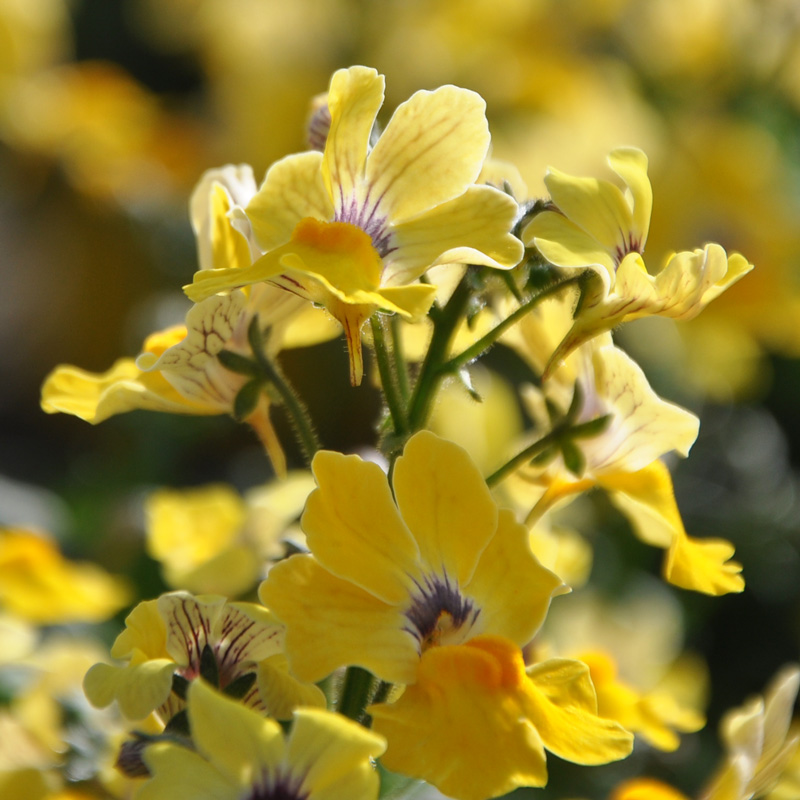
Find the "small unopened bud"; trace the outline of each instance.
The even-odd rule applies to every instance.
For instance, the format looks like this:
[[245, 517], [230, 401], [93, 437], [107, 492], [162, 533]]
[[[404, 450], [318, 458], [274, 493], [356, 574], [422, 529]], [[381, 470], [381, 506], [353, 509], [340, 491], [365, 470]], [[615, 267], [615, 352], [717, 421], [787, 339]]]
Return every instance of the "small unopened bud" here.
[[311, 150], [324, 151], [331, 124], [331, 116], [327, 101], [327, 94], [323, 93], [313, 98], [311, 102], [311, 107], [306, 128], [306, 132], [307, 144]]

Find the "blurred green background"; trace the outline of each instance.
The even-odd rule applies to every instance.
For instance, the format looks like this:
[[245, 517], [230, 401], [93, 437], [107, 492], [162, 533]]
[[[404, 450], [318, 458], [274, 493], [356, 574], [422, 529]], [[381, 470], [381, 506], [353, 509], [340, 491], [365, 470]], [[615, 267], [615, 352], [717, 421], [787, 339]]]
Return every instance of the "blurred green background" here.
[[[800, 634], [800, 508], [797, 471], [800, 448], [800, 6], [792, 0], [296, 0], [0, 0], [0, 386], [0, 523], [42, 526], [58, 536], [67, 551], [136, 577], [142, 598], [162, 590], [154, 564], [143, 555], [141, 499], [155, 485], [186, 486], [222, 479], [244, 489], [269, 478], [269, 467], [251, 433], [229, 419], [177, 418], [137, 411], [92, 428], [78, 419], [43, 414], [38, 404], [40, 382], [56, 364], [67, 362], [100, 372], [122, 355], [135, 355], [148, 332], [181, 319], [188, 305], [179, 288], [195, 270], [194, 242], [187, 215], [188, 194], [204, 169], [228, 163], [250, 162], [259, 178], [275, 159], [304, 148], [303, 129], [310, 97], [325, 90], [332, 70], [362, 62], [386, 74], [388, 110], [417, 90], [452, 83], [476, 90], [486, 98], [495, 157], [515, 163], [534, 198], [542, 193], [545, 167], [606, 177], [605, 156], [614, 145], [636, 145], [648, 152], [655, 200], [647, 263], [657, 265], [669, 251], [699, 247], [711, 239], [744, 254], [757, 268], [695, 321], [678, 327], [660, 321], [630, 325], [618, 339], [644, 366], [657, 392], [697, 412], [702, 421], [699, 441], [675, 474], [677, 496], [689, 533], [724, 537], [734, 542], [749, 586], [743, 595], [714, 599], [679, 593], [687, 614], [687, 644], [707, 656], [712, 676], [710, 731], [722, 711], [760, 688], [781, 664], [798, 657]], [[372, 444], [380, 399], [371, 387], [350, 388], [343, 341], [281, 354], [286, 371], [313, 411], [325, 446], [348, 450]], [[657, 571], [660, 555], [624, 534], [625, 522], [600, 498], [593, 499], [599, 526], [611, 536], [595, 537], [597, 572], [611, 592], [636, 568]], [[711, 744], [689, 744], [689, 755], [660, 756], [643, 768], [663, 774]], [[515, 363], [497, 347], [488, 362], [513, 381]], [[292, 463], [301, 464], [284, 420], [277, 420]]]

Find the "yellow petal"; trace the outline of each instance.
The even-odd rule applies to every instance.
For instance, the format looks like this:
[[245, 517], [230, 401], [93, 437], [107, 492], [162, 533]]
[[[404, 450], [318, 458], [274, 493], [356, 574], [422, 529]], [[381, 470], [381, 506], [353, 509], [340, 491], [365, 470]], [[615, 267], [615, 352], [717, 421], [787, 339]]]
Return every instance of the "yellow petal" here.
[[260, 600], [273, 610], [286, 626], [285, 651], [294, 674], [301, 680], [311, 682], [320, 681], [340, 666], [359, 665], [390, 682], [407, 683], [414, 680], [418, 658], [417, 640], [404, 630], [409, 621], [401, 610], [385, 603], [351, 583], [337, 578], [319, 565], [312, 556], [295, 555], [273, 566], [259, 591]]
[[43, 383], [41, 406], [48, 413], [65, 413], [74, 415], [93, 424], [97, 424], [115, 415], [137, 409], [182, 413], [217, 413], [184, 398], [158, 373], [145, 375], [132, 359], [119, 359], [107, 372], [99, 374], [91, 373], [69, 365], [62, 365], [53, 370]]
[[634, 737], [617, 723], [598, 716], [595, 693], [586, 664], [566, 659], [552, 659], [528, 668], [529, 685], [527, 685], [525, 711], [537, 730], [546, 748], [560, 757], [578, 764], [597, 765], [624, 758], [631, 752]]
[[332, 451], [320, 451], [314, 457], [312, 468], [319, 487], [308, 498], [302, 520], [309, 547], [323, 566], [332, 573], [361, 587], [386, 603], [397, 604], [405, 601], [415, 578], [419, 576], [419, 547], [401, 518], [393, 500], [386, 475], [376, 464], [364, 461], [358, 456], [346, 456]]
[[322, 175], [329, 196], [339, 210], [346, 206], [359, 192], [364, 176], [369, 140], [376, 115], [383, 102], [384, 94], [384, 78], [373, 69], [360, 66], [356, 66], [339, 70], [332, 77], [327, 101], [331, 122], [325, 146], [322, 168]]
[[276, 770], [284, 755], [284, 745], [281, 727], [276, 721], [262, 717], [237, 701], [228, 698], [213, 689], [199, 678], [191, 683], [187, 694], [189, 720], [193, 740], [199, 751], [207, 757], [231, 783], [243, 787], [250, 787], [258, 783], [259, 778]]
[[636, 778], [618, 785], [610, 796], [609, 800], [690, 800], [686, 796], [666, 784], [650, 778]]
[[263, 184], [247, 206], [246, 214], [251, 224], [254, 236], [260, 248], [266, 252], [287, 243], [300, 220], [308, 216], [323, 220], [333, 219], [334, 208], [322, 178], [322, 153], [312, 151], [286, 157], [274, 163], [267, 172]]
[[278, 720], [290, 720], [293, 712], [298, 706], [314, 706], [323, 708], [327, 705], [324, 693], [314, 683], [302, 683], [295, 678], [290, 671], [286, 657], [283, 653], [278, 653], [258, 663], [257, 676], [259, 692], [269, 715]]
[[371, 197], [380, 198], [380, 209], [396, 223], [402, 222], [462, 194], [477, 179], [489, 146], [490, 138], [483, 99], [474, 92], [452, 86], [444, 86], [432, 91], [419, 91], [398, 107], [367, 160], [366, 177]]
[[462, 586], [470, 580], [481, 554], [495, 532], [498, 515], [497, 507], [479, 470], [464, 449], [427, 431], [421, 431], [408, 440], [402, 456], [395, 463], [393, 483], [399, 511], [418, 544], [421, 560], [439, 574], [454, 579]]
[[235, 800], [240, 796], [241, 788], [227, 778], [195, 752], [177, 744], [157, 743], [145, 748], [144, 760], [154, 777], [143, 783], [137, 791], [137, 800], [174, 800], [177, 794], [184, 794], [197, 800]]
[[86, 674], [83, 684], [84, 691], [91, 704], [102, 709], [116, 700], [123, 715], [130, 720], [142, 720], [167, 700], [172, 688], [172, 680], [176, 665], [171, 659], [155, 659], [122, 668], [97, 663]]
[[390, 285], [407, 283], [417, 278], [431, 266], [442, 264], [463, 263], [478, 264], [498, 268], [512, 268], [522, 259], [524, 249], [520, 241], [510, 234], [518, 209], [517, 203], [505, 193], [488, 186], [471, 186], [462, 195], [435, 207], [418, 217], [393, 227], [393, 242], [396, 250], [388, 259], [384, 282]]
[[610, 492], [610, 499], [629, 518], [637, 536], [645, 542], [668, 550], [664, 565], [664, 577], [675, 585], [713, 595], [742, 591], [744, 584], [739, 564], [729, 560], [735, 549], [725, 540], [710, 539], [698, 540], [689, 538], [686, 534], [675, 499], [670, 473], [661, 461], [655, 461], [647, 467], [636, 472], [604, 475], [598, 482]]
[[647, 174], [648, 162], [646, 154], [638, 148], [627, 147], [614, 149], [609, 155], [607, 160], [612, 169], [620, 176], [628, 187], [629, 195], [628, 199], [632, 212], [632, 232], [639, 242], [639, 250], [643, 250], [648, 234], [652, 209], [653, 194], [651, 184]]
[[500, 514], [496, 532], [482, 554], [471, 580], [464, 587], [464, 592], [473, 599], [481, 610], [477, 623], [480, 631], [502, 636], [521, 646], [530, 642], [544, 620], [552, 597], [567, 591], [560, 578], [542, 566], [530, 550], [528, 532], [524, 525], [517, 523], [511, 510], [503, 509]]
[[[378, 775], [369, 762], [383, 753], [386, 745], [383, 737], [340, 715], [321, 709], [303, 708], [295, 712], [294, 722], [287, 748], [287, 759], [293, 775], [304, 776], [302, 787], [303, 796], [339, 798], [376, 798], [379, 784]], [[362, 767], [370, 768], [366, 773]]]
[[[437, 647], [427, 650], [421, 658], [416, 684], [409, 686], [395, 703], [369, 706], [375, 730], [386, 737], [389, 746], [382, 762], [388, 769], [428, 781], [449, 796], [465, 800], [484, 800], [502, 795], [520, 786], [543, 786], [547, 780], [544, 749], [536, 730], [521, 708], [519, 687], [526, 679], [519, 649], [497, 637], [481, 637], [465, 645]], [[481, 641], [489, 643], [484, 647], [474, 644]]]
[[110, 651], [113, 658], [131, 658], [136, 651], [140, 652], [149, 658], [160, 658], [169, 656], [166, 647], [166, 626], [158, 610], [158, 600], [149, 600], [140, 602], [128, 615], [125, 620], [125, 628], [117, 637]]

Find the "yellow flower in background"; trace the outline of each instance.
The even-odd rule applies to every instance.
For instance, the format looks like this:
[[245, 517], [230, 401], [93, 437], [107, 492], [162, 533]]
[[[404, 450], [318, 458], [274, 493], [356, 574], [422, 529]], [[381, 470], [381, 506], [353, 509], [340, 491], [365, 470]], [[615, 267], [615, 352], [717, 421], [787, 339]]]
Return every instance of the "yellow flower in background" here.
[[[514, 521], [511, 511], [498, 509], [477, 467], [461, 448], [424, 430], [411, 438], [394, 467], [391, 490], [386, 476], [377, 465], [334, 452], [319, 451], [312, 465], [319, 487], [310, 496], [301, 520], [312, 555], [295, 555], [273, 567], [259, 593], [286, 625], [286, 651], [293, 672], [304, 680], [320, 680], [341, 666], [360, 665], [386, 681], [408, 684], [399, 701], [369, 707], [377, 729], [389, 739], [385, 766], [428, 781], [450, 795], [475, 800], [504, 793], [519, 785], [543, 785], [546, 781], [544, 748], [579, 763], [596, 764], [624, 757], [630, 751], [631, 735], [611, 721], [599, 719], [586, 666], [573, 661], [546, 662], [525, 671], [520, 647], [531, 640], [544, 619], [551, 597], [566, 590], [558, 578], [540, 565], [529, 548], [527, 530]], [[513, 728], [515, 763], [508, 757], [506, 735]]]
[[[139, 604], [126, 619], [126, 628], [117, 638], [110, 653], [115, 658], [130, 659], [126, 667], [95, 664], [86, 675], [84, 688], [91, 704], [103, 708], [116, 700], [123, 714], [130, 719], [139, 721], [155, 710], [165, 723], [184, 707], [183, 693], [175, 688], [201, 676], [213, 681], [224, 691], [231, 692], [249, 706], [272, 714], [285, 713], [286, 707], [301, 704], [324, 705], [324, 696], [315, 686], [302, 686], [288, 677], [283, 656], [283, 627], [268, 610], [254, 603], [228, 603], [225, 598], [211, 595], [194, 597], [184, 592], [176, 592]], [[286, 695], [278, 698], [269, 683], [277, 679]]]
[[386, 744], [379, 735], [342, 716], [321, 709], [303, 708], [295, 711], [291, 732], [286, 739], [280, 725], [219, 694], [202, 681], [197, 681], [188, 689], [188, 714], [195, 750], [171, 743], [156, 743], [145, 750], [145, 760], [154, 776], [138, 791], [137, 800], [171, 800], [177, 796], [186, 796], [198, 800], [238, 800], [244, 797], [301, 797], [310, 800], [378, 800], [379, 777], [371, 761], [383, 753]]
[[474, 92], [451, 86], [417, 93], [398, 108], [373, 148], [369, 139], [383, 98], [384, 80], [375, 70], [355, 66], [333, 74], [328, 95], [331, 122], [323, 153], [313, 151], [286, 157], [271, 167], [261, 187], [246, 209], [257, 244], [266, 254], [245, 270], [201, 271], [185, 291], [195, 301], [235, 288], [270, 280], [323, 306], [343, 325], [350, 351], [352, 384], [360, 384], [363, 372], [360, 331], [365, 321], [377, 311], [396, 313], [410, 320], [423, 316], [433, 301], [434, 287], [413, 283], [435, 264], [467, 262], [502, 268], [512, 267], [522, 258], [522, 244], [509, 233], [518, 205], [500, 190], [476, 184], [490, 141], [484, 101]]
[[707, 668], [699, 657], [683, 652], [683, 621], [680, 608], [673, 594], [663, 584], [654, 582], [634, 585], [618, 598], [607, 598], [589, 587], [572, 595], [569, 602], [557, 605], [551, 611], [542, 631], [533, 644], [533, 653], [537, 658], [558, 656], [578, 659], [588, 665], [598, 700], [598, 713], [617, 722], [658, 749], [670, 752], [680, 745], [679, 733], [695, 732], [704, 726], [706, 720], [700, 710], [705, 705], [708, 686]]
[[[691, 412], [663, 400], [653, 391], [640, 367], [612, 342], [607, 332], [580, 346], [538, 389], [529, 385], [522, 395], [533, 418], [547, 431], [551, 425], [545, 405], [549, 402], [564, 414], [579, 389], [582, 404], [575, 420], [576, 424], [607, 416], [606, 426], [597, 434], [576, 441], [583, 462], [578, 473], [569, 466], [560, 452], [544, 463], [523, 466], [509, 483], [509, 490], [533, 507], [526, 520], [532, 524], [557, 503], [595, 487], [603, 488], [631, 521], [638, 537], [648, 544], [667, 549], [663, 576], [674, 585], [714, 595], [742, 591], [741, 565], [729, 560], [734, 552], [731, 544], [721, 539], [692, 539], [686, 534], [674, 496], [669, 470], [659, 459], [672, 451], [686, 457], [698, 433], [699, 421]], [[536, 369], [546, 360], [549, 346], [569, 325], [569, 306], [566, 300], [550, 302], [528, 315], [503, 339]]]
[[97, 565], [89, 562], [72, 562], [62, 555], [53, 539], [43, 534], [23, 529], [0, 528], [0, 607], [22, 619], [42, 625], [76, 622], [99, 622], [107, 619], [131, 601], [131, 589], [127, 581], [121, 577], [110, 575]]
[[648, 234], [652, 207], [652, 190], [647, 173], [647, 156], [637, 148], [621, 148], [611, 151], [607, 161], [626, 184], [626, 191], [605, 180], [573, 177], [550, 168], [544, 180], [556, 209], [539, 213], [523, 231], [523, 241], [534, 245], [548, 261], [570, 272], [591, 270], [597, 279], [585, 292], [571, 328], [552, 356], [547, 370], [552, 369], [582, 342], [625, 321], [656, 315], [682, 320], [692, 319], [710, 302], [753, 268], [739, 253], [729, 256], [718, 244], [708, 244], [702, 249], [674, 254], [655, 275], [649, 274], [642, 257]]
[[315, 485], [309, 472], [292, 472], [279, 482], [252, 490], [243, 497], [228, 485], [215, 485], [185, 490], [162, 489], [150, 495], [145, 504], [147, 549], [150, 556], [161, 563], [164, 580], [173, 588], [198, 593], [211, 593], [234, 597], [254, 588], [256, 581], [268, 567], [270, 562], [286, 555], [287, 546], [301, 547], [303, 536], [290, 530], [292, 522], [298, 518], [306, 498]]

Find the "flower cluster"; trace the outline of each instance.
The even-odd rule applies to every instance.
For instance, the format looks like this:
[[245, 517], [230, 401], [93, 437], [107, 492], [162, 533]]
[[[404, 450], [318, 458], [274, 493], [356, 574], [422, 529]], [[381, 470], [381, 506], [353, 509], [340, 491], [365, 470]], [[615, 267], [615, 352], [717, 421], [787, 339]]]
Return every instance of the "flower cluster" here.
[[[117, 763], [142, 800], [174, 797], [291, 800], [401, 796], [423, 781], [456, 800], [481, 800], [548, 783], [547, 754], [587, 767], [623, 760], [639, 744], [670, 752], [703, 724], [704, 667], [685, 654], [663, 602], [653, 612], [671, 639], [646, 675], [647, 653], [626, 654], [598, 635], [588, 644], [562, 635], [570, 607], [580, 614], [580, 587], [592, 558], [586, 530], [563, 534], [559, 515], [571, 500], [600, 487], [646, 545], [664, 549], [663, 579], [670, 585], [712, 596], [743, 591], [744, 582], [729, 541], [688, 535], [680, 514], [667, 458], [688, 455], [700, 428], [694, 413], [658, 396], [638, 364], [615, 341], [611, 330], [630, 320], [654, 315], [680, 322], [692, 318], [752, 268], [747, 259], [712, 242], [674, 255], [655, 272], [643, 260], [654, 199], [643, 151], [615, 148], [607, 159], [620, 181], [571, 176], [552, 168], [544, 178], [548, 199], [523, 198], [514, 167], [489, 159], [490, 137], [483, 98], [455, 85], [416, 93], [379, 127], [385, 80], [375, 70], [357, 66], [335, 72], [326, 95], [315, 100], [309, 128], [310, 149], [276, 161], [258, 186], [248, 166], [228, 166], [205, 173], [189, 203], [200, 268], [183, 290], [193, 303], [183, 325], [152, 334], [136, 359], [122, 359], [101, 376], [61, 365], [44, 382], [41, 406], [95, 423], [131, 409], [230, 416], [252, 427], [271, 461], [277, 481], [242, 498], [230, 487], [155, 492], [147, 502], [148, 549], [172, 591], [134, 607], [110, 652], [119, 664], [97, 663], [85, 674], [84, 691], [94, 708], [115, 706], [133, 728], [119, 747]], [[379, 388], [385, 406], [370, 457], [324, 449], [307, 409], [280, 367], [280, 350], [332, 338], [345, 336], [353, 392], [365, 381]], [[798, 738], [786, 734], [795, 671], [786, 673], [767, 701], [725, 723], [731, 755], [714, 786], [737, 786], [738, 795], [711, 788], [709, 797], [751, 797], [754, 783], [767, 790], [789, 763]], [[496, 344], [516, 352], [518, 397], [533, 424], [474, 454], [472, 445], [500, 411], [487, 401], [473, 431], [433, 410], [452, 388], [482, 400], [474, 363]], [[288, 473], [284, 445], [270, 416], [276, 407], [288, 418], [311, 473]], [[662, 796], [673, 790], [642, 782], [619, 787], [617, 797]], [[775, 727], [780, 742], [755, 752]]]

